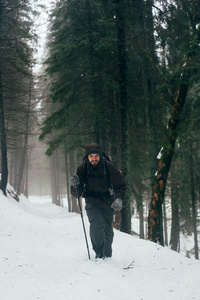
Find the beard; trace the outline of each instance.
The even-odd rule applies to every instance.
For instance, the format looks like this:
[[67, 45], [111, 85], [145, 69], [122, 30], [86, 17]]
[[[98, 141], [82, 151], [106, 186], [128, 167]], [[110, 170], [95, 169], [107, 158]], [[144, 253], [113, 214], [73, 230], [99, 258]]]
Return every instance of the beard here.
[[96, 167], [97, 166], [99, 161], [97, 160], [93, 161], [90, 162], [93, 167]]
[[97, 169], [99, 165], [99, 161], [98, 161], [94, 160], [96, 161], [92, 161], [91, 160], [90, 165], [93, 170], [96, 170]]

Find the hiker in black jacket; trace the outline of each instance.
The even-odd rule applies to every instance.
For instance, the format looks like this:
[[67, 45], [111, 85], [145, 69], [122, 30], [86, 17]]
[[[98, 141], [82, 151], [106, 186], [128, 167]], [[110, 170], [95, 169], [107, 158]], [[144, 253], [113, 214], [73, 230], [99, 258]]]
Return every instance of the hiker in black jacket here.
[[76, 175], [73, 175], [71, 190], [72, 195], [76, 196], [76, 184], [74, 184], [74, 179], [78, 178], [79, 185], [78, 188], [78, 194], [84, 196], [86, 203], [86, 207], [85, 207], [90, 224], [90, 236], [93, 248], [96, 254], [96, 258], [112, 257], [112, 244], [114, 235], [112, 225], [114, 211], [120, 211], [122, 208], [122, 200], [125, 195], [126, 185], [122, 173], [115, 167], [113, 163], [109, 161], [105, 158], [99, 145], [94, 143], [86, 146], [86, 150], [84, 162], [78, 167]]

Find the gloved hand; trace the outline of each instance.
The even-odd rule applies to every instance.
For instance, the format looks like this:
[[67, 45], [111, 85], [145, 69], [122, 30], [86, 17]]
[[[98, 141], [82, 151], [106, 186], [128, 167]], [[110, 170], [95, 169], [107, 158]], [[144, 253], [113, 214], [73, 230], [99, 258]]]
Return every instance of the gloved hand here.
[[76, 187], [75, 189], [72, 185], [70, 188], [70, 189], [72, 196], [76, 197], [77, 196], [77, 192]]
[[121, 198], [116, 198], [116, 200], [112, 203], [111, 208], [112, 208], [116, 211], [120, 211], [122, 208], [122, 203], [123, 203]]
[[75, 189], [78, 188], [78, 187], [80, 183], [79, 176], [75, 174], [72, 176], [71, 177], [71, 184]]

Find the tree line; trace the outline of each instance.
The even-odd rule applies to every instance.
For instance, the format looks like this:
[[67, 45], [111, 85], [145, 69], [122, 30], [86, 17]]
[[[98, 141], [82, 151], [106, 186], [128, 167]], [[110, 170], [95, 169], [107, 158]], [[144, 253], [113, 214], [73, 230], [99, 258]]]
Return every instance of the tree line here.
[[0, 3], [0, 139], [1, 154], [0, 165], [1, 181], [0, 188], [6, 196], [7, 181], [14, 187], [18, 194], [21, 193], [28, 194], [28, 161], [29, 155], [34, 138], [33, 132], [36, 122], [35, 108], [37, 103], [37, 96], [34, 90], [34, 78], [32, 70], [34, 64], [33, 59], [34, 43], [33, 22], [32, 17], [34, 14], [29, 1], [21, 1], [17, 0], [13, 1], [1, 0]]

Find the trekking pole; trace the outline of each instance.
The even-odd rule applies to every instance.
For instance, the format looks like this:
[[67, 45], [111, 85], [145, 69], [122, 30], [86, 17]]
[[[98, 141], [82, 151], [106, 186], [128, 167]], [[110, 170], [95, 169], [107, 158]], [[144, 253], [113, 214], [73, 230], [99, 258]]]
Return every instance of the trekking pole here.
[[91, 259], [90, 256], [89, 248], [87, 238], [85, 227], [84, 222], [83, 216], [81, 203], [80, 198], [78, 192], [78, 188], [76, 188], [77, 195], [80, 211], [81, 216], [83, 227], [85, 237], [86, 243], [88, 254], [89, 261]]
[[85, 227], [83, 216], [81, 203], [78, 191], [78, 187], [80, 182], [79, 183], [79, 179], [78, 175], [73, 175], [71, 178], [71, 182], [74, 187], [76, 188], [76, 192], [79, 205], [80, 212], [82, 221], [83, 228], [85, 237], [86, 243], [88, 254], [89, 261], [91, 259], [90, 256], [89, 248], [88, 243]]

